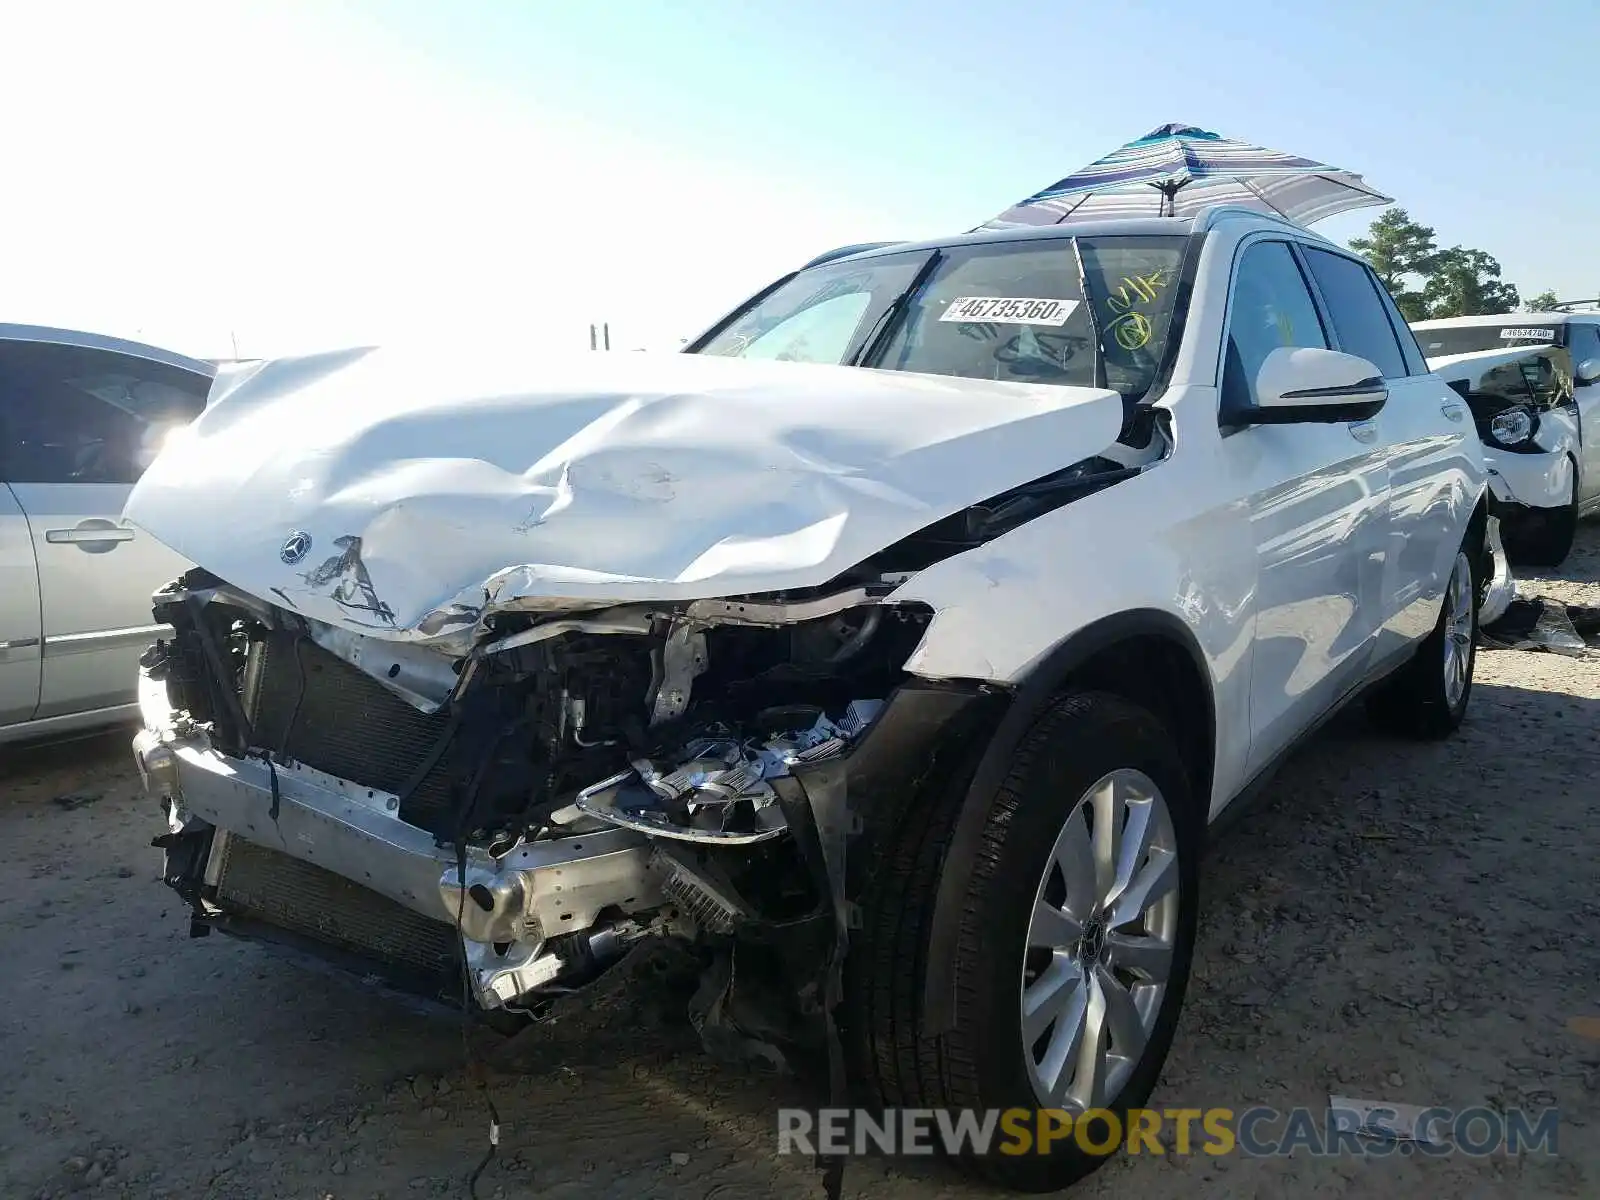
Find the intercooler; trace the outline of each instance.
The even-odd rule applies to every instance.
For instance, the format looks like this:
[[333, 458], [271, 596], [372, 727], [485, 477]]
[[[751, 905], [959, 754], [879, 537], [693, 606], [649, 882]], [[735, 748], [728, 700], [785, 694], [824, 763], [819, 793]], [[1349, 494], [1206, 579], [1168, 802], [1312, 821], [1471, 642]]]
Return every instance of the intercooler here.
[[424, 917], [390, 899], [329, 871], [230, 834], [221, 847], [215, 902], [228, 917], [242, 918], [252, 926], [265, 926], [352, 957], [411, 990], [448, 996], [457, 981], [457, 932], [451, 925]]
[[[360, 670], [305, 637], [276, 630], [267, 636], [251, 694], [244, 698], [258, 746], [353, 783], [387, 792], [401, 793], [434, 750], [449, 722], [445, 714], [425, 714]], [[426, 774], [398, 810], [401, 819], [437, 834], [449, 834], [450, 781], [460, 770], [447, 753]]]

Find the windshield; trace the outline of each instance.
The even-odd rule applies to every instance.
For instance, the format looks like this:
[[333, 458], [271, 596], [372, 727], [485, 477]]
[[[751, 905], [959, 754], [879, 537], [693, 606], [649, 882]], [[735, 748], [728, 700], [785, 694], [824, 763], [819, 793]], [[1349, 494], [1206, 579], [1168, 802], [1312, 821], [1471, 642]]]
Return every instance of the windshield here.
[[698, 353], [819, 363], [849, 363], [865, 349], [873, 352], [865, 366], [969, 378], [1112, 388], [1129, 398], [1141, 398], [1152, 385], [1168, 340], [1185, 239], [1171, 236], [1127, 237], [1106, 236], [974, 245], [839, 261], [803, 271], [742, 312], [698, 349]]
[[1522, 345], [1542, 345], [1558, 343], [1560, 330], [1553, 323], [1542, 323], [1535, 313], [1525, 320], [1510, 316], [1498, 324], [1476, 324], [1413, 329], [1424, 356], [1431, 359], [1452, 355], [1506, 348]]

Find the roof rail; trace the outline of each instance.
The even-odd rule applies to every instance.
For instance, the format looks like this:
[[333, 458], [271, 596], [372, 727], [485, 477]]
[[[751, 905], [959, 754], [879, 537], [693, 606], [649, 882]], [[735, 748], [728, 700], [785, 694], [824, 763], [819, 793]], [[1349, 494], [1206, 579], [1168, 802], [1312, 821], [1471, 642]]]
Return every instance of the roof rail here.
[[1588, 311], [1600, 309], [1600, 297], [1596, 299], [1565, 301], [1553, 305], [1551, 311], [1566, 313], [1577, 311]]
[[901, 241], [880, 241], [842, 246], [821, 254], [804, 264], [802, 270], [855, 254], [905, 243]]
[[1280, 214], [1239, 204], [1221, 204], [1204, 209], [1197, 224], [1197, 231], [1208, 231], [1223, 217], [1245, 216], [1257, 219], [1265, 219], [1303, 232], [1307, 231], [1307, 227], [1299, 224]]

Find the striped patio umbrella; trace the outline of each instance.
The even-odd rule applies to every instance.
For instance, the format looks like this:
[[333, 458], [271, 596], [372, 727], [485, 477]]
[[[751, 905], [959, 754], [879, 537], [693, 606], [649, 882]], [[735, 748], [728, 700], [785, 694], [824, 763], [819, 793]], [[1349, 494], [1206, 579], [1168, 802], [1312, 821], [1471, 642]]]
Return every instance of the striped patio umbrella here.
[[1031, 196], [978, 228], [988, 230], [1058, 223], [1067, 219], [1190, 215], [1207, 206], [1237, 204], [1274, 213], [1306, 225], [1345, 210], [1391, 203], [1393, 199], [1365, 185], [1361, 176], [1312, 160], [1230, 139], [1193, 127], [1169, 123]]

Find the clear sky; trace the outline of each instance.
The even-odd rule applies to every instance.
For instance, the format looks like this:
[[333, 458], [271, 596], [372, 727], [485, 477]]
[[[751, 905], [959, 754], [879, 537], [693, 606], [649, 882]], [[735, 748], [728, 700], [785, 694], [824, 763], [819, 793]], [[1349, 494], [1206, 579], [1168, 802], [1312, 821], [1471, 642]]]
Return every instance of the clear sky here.
[[[1600, 42], [1600, 0], [1546, 0], [1528, 9], [1406, 0], [1329, 3], [1119, 3], [773, 0], [307, 0], [13, 4], [0, 35], [0, 320], [60, 324], [141, 338], [195, 354], [281, 354], [370, 340], [512, 338], [534, 345], [585, 345], [588, 321], [610, 319], [616, 345], [673, 344], [776, 275], [836, 243], [958, 232], [1162, 122], [1184, 122], [1359, 171], [1452, 243], [1489, 250], [1525, 294], [1600, 295], [1600, 243], [1593, 218], [1600, 191], [1600, 118], [1590, 103]], [[1365, 227], [1377, 209], [1336, 217], [1318, 227], [1341, 242]]]

